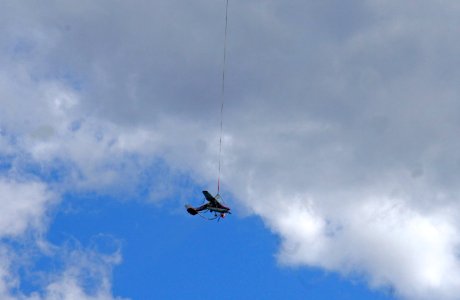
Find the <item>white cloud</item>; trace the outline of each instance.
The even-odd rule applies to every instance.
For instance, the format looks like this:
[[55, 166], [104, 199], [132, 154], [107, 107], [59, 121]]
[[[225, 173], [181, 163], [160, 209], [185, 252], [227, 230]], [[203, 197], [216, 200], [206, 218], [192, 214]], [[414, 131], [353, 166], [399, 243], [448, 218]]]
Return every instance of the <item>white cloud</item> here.
[[[58, 199], [56, 193], [49, 190], [45, 183], [34, 181], [21, 181], [3, 177], [0, 181], [0, 202], [2, 209], [0, 213], [0, 264], [0, 298], [8, 300], [45, 300], [60, 299], [91, 300], [122, 299], [112, 296], [111, 290], [111, 271], [114, 265], [120, 263], [121, 256], [118, 250], [112, 254], [102, 254], [90, 249], [71, 250], [47, 244], [42, 238], [48, 226], [48, 214]], [[22, 268], [29, 268], [32, 259], [30, 253], [34, 258], [38, 255], [53, 256], [63, 256], [65, 265], [61, 271], [46, 270], [43, 274], [43, 289], [27, 294], [19, 290], [23, 277], [19, 275], [18, 270]], [[13, 242], [22, 242], [23, 247], [16, 247]], [[28, 270], [27, 274], [33, 274], [34, 270]]]
[[[291, 204], [283, 203], [289, 209], [279, 208], [278, 214], [283, 216], [273, 216], [272, 212], [267, 214], [268, 225], [283, 236], [283, 244], [279, 255], [281, 262], [291, 265], [319, 266], [332, 271], [340, 270], [345, 275], [357, 274], [366, 276], [373, 287], [392, 286], [400, 297], [412, 299], [456, 299], [460, 286], [460, 267], [456, 253], [459, 241], [459, 233], [454, 220], [448, 220], [444, 214], [423, 214], [414, 211], [412, 207], [407, 207], [402, 199], [363, 199], [362, 203], [347, 208], [343, 205], [338, 205], [340, 209], [327, 210], [320, 204], [316, 210], [298, 199], [293, 198]], [[340, 198], [349, 204], [351, 199]]]
[[113, 296], [111, 292], [111, 269], [113, 265], [118, 264], [121, 260], [120, 254], [116, 253], [111, 255], [103, 255], [89, 251], [74, 251], [67, 260], [68, 265], [61, 274], [56, 274], [55, 279], [46, 287], [44, 295], [41, 299], [46, 300], [110, 300], [115, 299], [122, 300], [122, 298]]
[[14, 237], [24, 234], [27, 229], [37, 230], [39, 231], [44, 230], [45, 224], [43, 224], [46, 216], [46, 212], [55, 201], [56, 197], [47, 188], [43, 183], [37, 182], [20, 182], [4, 178], [0, 178], [0, 205], [2, 208], [0, 212], [0, 237], [7, 237], [9, 236]]

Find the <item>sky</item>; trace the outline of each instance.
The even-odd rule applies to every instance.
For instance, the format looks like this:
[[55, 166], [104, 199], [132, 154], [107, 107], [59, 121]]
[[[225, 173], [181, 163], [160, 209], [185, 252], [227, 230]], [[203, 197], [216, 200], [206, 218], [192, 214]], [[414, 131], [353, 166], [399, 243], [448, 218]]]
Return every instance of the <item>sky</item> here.
[[4, 0], [0, 5], [0, 250], [0, 299], [11, 300], [212, 299], [351, 299], [460, 300], [460, 209], [459, 205], [460, 143], [457, 134], [460, 124], [459, 52], [460, 4], [452, 0], [427, 1], [364, 0], [287, 1], [229, 0], [225, 101], [223, 117], [221, 195], [233, 212], [224, 221], [212, 222], [186, 214], [184, 204], [203, 204], [202, 190], [216, 193], [217, 185], [225, 13], [225, 0], [27, 1]]

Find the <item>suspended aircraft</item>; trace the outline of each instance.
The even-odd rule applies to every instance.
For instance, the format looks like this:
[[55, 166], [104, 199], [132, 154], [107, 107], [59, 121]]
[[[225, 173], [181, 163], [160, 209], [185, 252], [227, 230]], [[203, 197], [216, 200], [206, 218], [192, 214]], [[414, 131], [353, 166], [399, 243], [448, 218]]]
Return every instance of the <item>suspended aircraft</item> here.
[[[193, 216], [197, 214], [203, 218], [210, 220], [225, 218], [226, 214], [231, 214], [230, 208], [222, 204], [219, 200], [222, 201], [222, 199], [219, 194], [220, 190], [221, 162], [222, 150], [223, 120], [223, 114], [225, 90], [225, 80], [226, 58], [227, 39], [228, 17], [228, 12], [229, 0], [226, 0], [225, 15], [225, 29], [224, 36], [223, 59], [222, 76], [221, 95], [220, 124], [219, 149], [218, 169], [217, 188], [217, 192], [216, 196], [212, 196], [208, 191], [203, 191], [203, 193], [207, 202], [199, 207], [194, 207], [190, 205], [185, 205], [187, 212]], [[212, 217], [207, 217], [204, 213], [208, 212], [215, 215]]]
[[[213, 220], [217, 218], [220, 220], [220, 218], [225, 218], [226, 213], [231, 215], [230, 208], [226, 206], [218, 201], [222, 199], [219, 194], [213, 196], [207, 191], [203, 191], [207, 203], [204, 204], [196, 208], [190, 205], [185, 205], [187, 212], [192, 215], [196, 215], [198, 214], [202, 217], [209, 220]], [[208, 217], [203, 214], [207, 212], [214, 213], [214, 217]]]

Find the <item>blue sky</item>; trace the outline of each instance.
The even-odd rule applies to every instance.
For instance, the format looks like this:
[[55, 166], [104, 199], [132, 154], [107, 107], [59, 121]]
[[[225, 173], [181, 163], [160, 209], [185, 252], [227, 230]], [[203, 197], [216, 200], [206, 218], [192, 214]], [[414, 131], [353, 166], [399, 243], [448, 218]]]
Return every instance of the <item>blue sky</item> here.
[[234, 213], [217, 224], [186, 214], [184, 204], [202, 204], [202, 189], [216, 193], [219, 148], [222, 63], [226, 1], [207, 0], [101, 1], [83, 0], [21, 2], [6, 0], [0, 10], [0, 244], [0, 300], [101, 300], [197, 298], [350, 299], [454, 300], [460, 295], [460, 204], [459, 100], [460, 5], [455, 0], [406, 2], [398, 1], [323, 1], [229, 0], [225, 103], [223, 119], [221, 194]]
[[114, 251], [119, 246], [123, 254], [123, 262], [113, 269], [113, 291], [114, 295], [136, 299], [210, 299], [217, 296], [222, 299], [252, 299], [256, 298], [273, 299], [393, 299], [388, 291], [371, 291], [358, 277], [351, 281], [335, 274], [312, 268], [291, 268], [278, 266], [275, 255], [280, 242], [278, 237], [270, 232], [258, 218], [252, 217], [231, 216], [219, 223], [191, 217], [179, 207], [176, 198], [168, 199], [168, 203], [157, 207], [152, 205], [133, 202], [122, 202], [97, 197], [73, 195], [67, 198], [61, 205], [73, 207], [72, 211], [60, 213], [56, 216], [48, 234], [48, 239], [55, 244], [66, 243], [70, 237], [77, 240], [81, 247], [97, 247], [103, 252]]

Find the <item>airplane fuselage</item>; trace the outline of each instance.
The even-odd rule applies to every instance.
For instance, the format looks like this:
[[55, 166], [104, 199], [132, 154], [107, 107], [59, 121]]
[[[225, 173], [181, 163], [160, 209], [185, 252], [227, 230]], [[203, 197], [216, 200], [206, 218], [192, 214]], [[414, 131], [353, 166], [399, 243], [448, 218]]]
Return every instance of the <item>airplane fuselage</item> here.
[[208, 207], [209, 211], [221, 213], [229, 213], [229, 210], [231, 210], [227, 208], [223, 208], [211, 207], [210, 206]]

